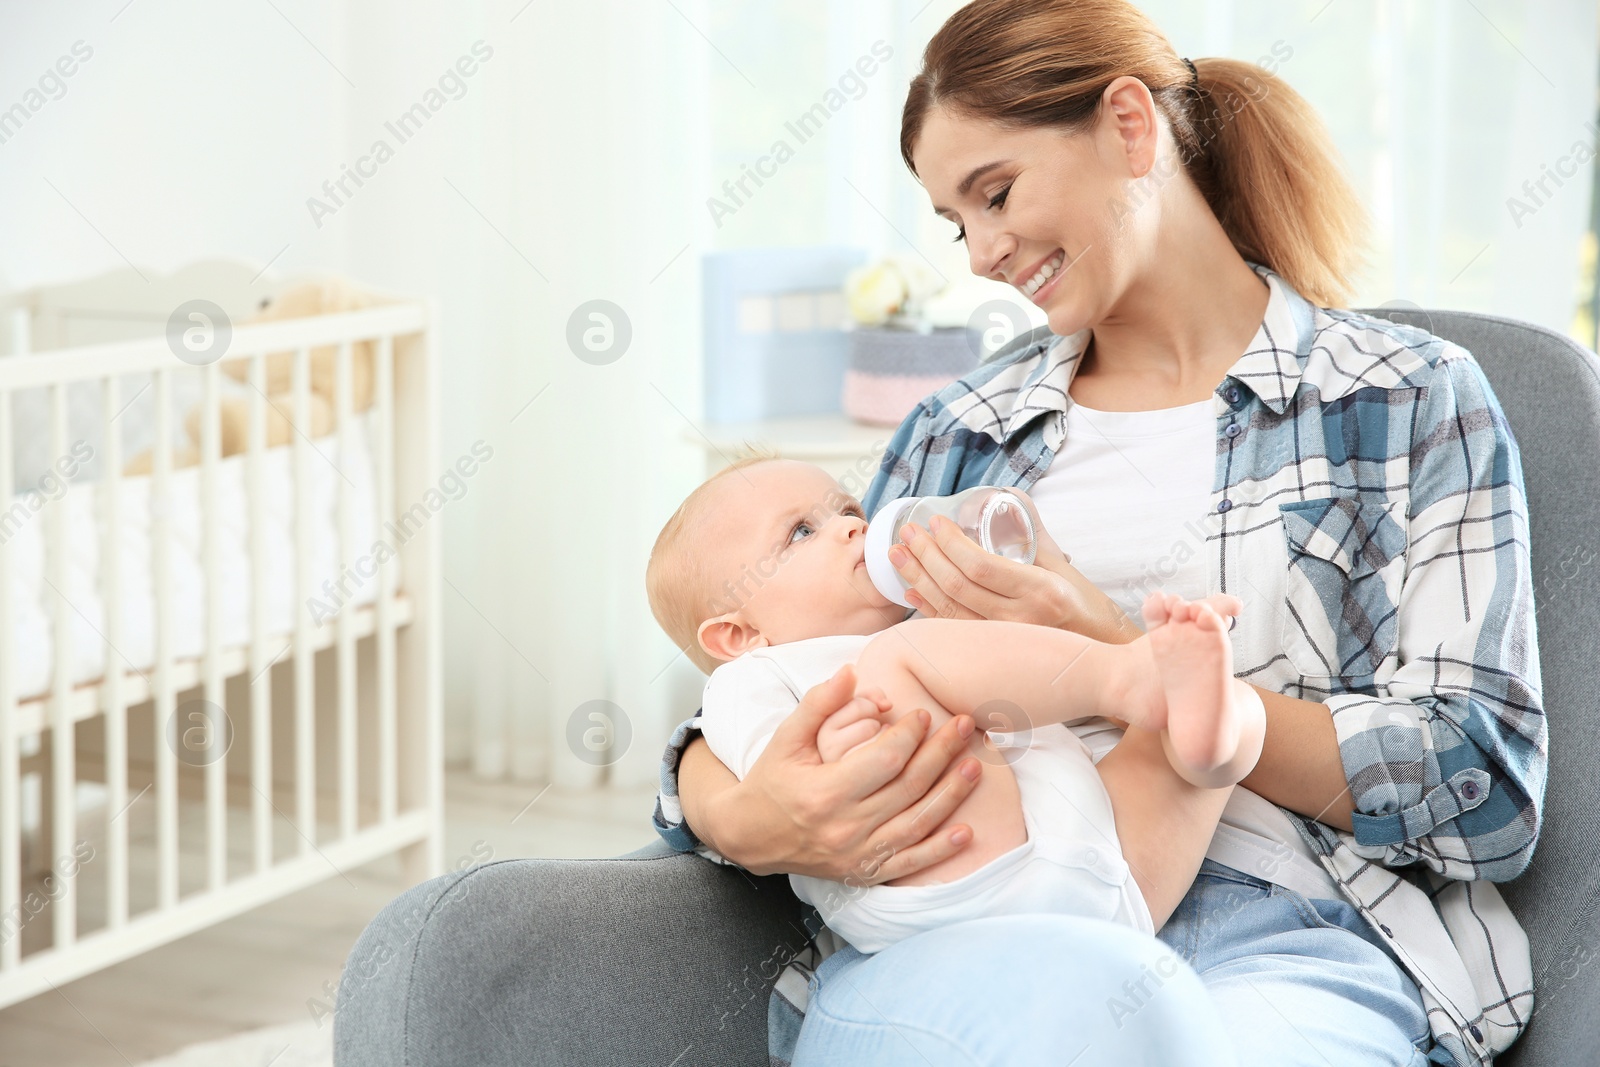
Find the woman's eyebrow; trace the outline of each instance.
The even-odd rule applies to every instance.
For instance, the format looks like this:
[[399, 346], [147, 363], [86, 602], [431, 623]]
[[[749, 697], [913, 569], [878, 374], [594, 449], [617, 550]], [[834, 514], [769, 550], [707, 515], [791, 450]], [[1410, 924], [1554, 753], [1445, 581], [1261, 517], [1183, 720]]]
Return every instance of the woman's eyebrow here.
[[[976, 181], [984, 175], [995, 169], [1008, 165], [1010, 160], [1001, 160], [987, 163], [979, 166], [969, 173], [957, 188], [958, 196], [965, 197]], [[938, 206], [933, 208], [935, 214], [941, 216], [950, 209]]]

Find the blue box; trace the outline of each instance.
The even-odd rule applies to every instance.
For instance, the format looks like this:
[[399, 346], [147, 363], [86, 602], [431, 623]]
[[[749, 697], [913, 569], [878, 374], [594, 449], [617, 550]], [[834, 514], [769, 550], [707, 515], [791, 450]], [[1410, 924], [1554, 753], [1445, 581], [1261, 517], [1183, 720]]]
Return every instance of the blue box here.
[[810, 246], [786, 248], [748, 249], [707, 253], [703, 258], [705, 419], [716, 423], [839, 412], [848, 352], [843, 284], [849, 270], [866, 262], [866, 249], [840, 246]]

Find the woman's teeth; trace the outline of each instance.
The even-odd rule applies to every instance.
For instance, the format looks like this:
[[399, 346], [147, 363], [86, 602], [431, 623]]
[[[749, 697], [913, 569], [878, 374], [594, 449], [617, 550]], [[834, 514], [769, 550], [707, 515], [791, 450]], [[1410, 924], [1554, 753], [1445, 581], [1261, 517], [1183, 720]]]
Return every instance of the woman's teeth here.
[[1021, 286], [1021, 291], [1029, 297], [1033, 296], [1054, 274], [1060, 270], [1065, 260], [1065, 251], [1060, 251], [1042, 267], [1038, 273]]

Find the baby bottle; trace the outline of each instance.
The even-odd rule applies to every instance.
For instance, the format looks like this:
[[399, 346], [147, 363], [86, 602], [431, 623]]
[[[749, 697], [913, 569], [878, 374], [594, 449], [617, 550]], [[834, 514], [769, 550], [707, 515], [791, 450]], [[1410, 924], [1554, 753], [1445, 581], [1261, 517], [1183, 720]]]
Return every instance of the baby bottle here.
[[927, 528], [934, 515], [942, 515], [987, 551], [1025, 564], [1033, 564], [1036, 554], [1036, 537], [1033, 518], [1020, 496], [1007, 489], [980, 485], [950, 496], [901, 498], [885, 504], [868, 525], [864, 550], [868, 574], [879, 591], [890, 601], [911, 608], [904, 595], [908, 587], [887, 556], [892, 545], [903, 543], [898, 530], [908, 522]]

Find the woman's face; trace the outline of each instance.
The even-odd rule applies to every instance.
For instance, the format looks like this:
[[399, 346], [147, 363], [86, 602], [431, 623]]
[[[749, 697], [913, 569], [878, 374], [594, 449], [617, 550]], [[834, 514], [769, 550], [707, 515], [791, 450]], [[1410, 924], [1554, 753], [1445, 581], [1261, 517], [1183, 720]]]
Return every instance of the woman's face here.
[[[1109, 315], [1153, 245], [1156, 210], [1135, 210], [1158, 195], [1138, 180], [1151, 172], [1159, 131], [1148, 93], [1136, 79], [1123, 78], [1109, 86], [1095, 128], [1079, 135], [1048, 128], [1009, 130], [941, 108], [930, 110], [913, 152], [914, 165], [937, 213], [964, 230], [972, 273], [1011, 284], [1046, 312], [1052, 332], [1062, 336], [1099, 323]], [[1039, 285], [1039, 276], [1047, 266], [1052, 275]]]

